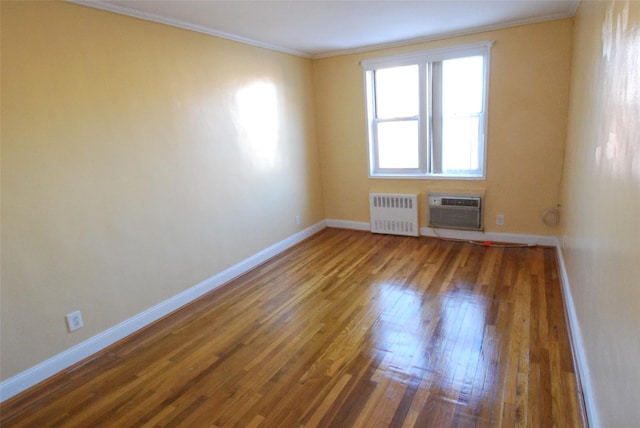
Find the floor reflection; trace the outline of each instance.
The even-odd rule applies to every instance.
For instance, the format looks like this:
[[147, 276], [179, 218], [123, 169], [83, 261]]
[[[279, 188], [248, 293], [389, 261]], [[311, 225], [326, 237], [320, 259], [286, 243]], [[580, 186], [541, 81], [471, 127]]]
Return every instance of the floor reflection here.
[[487, 311], [487, 301], [485, 297], [463, 287], [456, 287], [445, 295], [438, 307], [429, 306], [428, 299], [424, 299], [423, 293], [396, 284], [387, 283], [380, 285], [376, 299], [376, 304], [380, 315], [373, 327], [374, 342], [377, 349], [385, 353], [385, 357], [375, 376], [379, 380], [385, 376], [407, 385], [419, 383], [421, 388], [427, 388], [441, 396], [457, 402], [470, 400], [472, 394], [483, 393], [492, 353], [491, 346], [492, 340], [485, 340], [485, 319]]

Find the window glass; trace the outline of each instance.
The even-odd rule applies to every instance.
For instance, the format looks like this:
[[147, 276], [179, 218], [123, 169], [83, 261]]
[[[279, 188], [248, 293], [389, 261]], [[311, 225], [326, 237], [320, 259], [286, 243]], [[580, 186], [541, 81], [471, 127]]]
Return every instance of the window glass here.
[[442, 61], [442, 100], [443, 122], [442, 145], [442, 173], [449, 173], [479, 170], [481, 166], [479, 157], [480, 139], [480, 117], [483, 107], [483, 56], [474, 56]]
[[442, 165], [443, 173], [452, 173], [479, 170], [481, 166], [479, 162], [479, 117], [455, 117], [443, 118], [443, 135], [442, 158]]
[[397, 55], [390, 57], [369, 59], [362, 62], [366, 86], [367, 127], [369, 148], [369, 173], [371, 177], [462, 178], [482, 179], [485, 175], [486, 126], [487, 90], [490, 48], [493, 42], [482, 42], [463, 46]]
[[419, 137], [418, 120], [402, 121], [382, 122], [378, 124], [378, 148], [379, 168], [400, 169], [404, 168], [411, 169], [419, 167]]
[[481, 113], [483, 108], [483, 56], [473, 56], [471, 57], [460, 58], [442, 61], [443, 73], [443, 80], [442, 84], [443, 94], [443, 113], [445, 117], [458, 116], [468, 116]]
[[418, 87], [419, 83], [418, 66], [416, 65], [379, 69], [375, 73], [376, 109], [376, 115], [378, 119], [382, 119], [406, 117], [411, 117], [419, 115], [419, 94]]

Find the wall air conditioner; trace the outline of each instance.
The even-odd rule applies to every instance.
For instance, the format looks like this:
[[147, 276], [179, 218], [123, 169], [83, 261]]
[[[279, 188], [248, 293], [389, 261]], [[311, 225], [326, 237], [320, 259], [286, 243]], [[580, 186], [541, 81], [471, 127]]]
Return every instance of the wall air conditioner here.
[[429, 227], [436, 228], [443, 228], [483, 231], [482, 210], [482, 196], [476, 195], [453, 195], [428, 193], [428, 217]]

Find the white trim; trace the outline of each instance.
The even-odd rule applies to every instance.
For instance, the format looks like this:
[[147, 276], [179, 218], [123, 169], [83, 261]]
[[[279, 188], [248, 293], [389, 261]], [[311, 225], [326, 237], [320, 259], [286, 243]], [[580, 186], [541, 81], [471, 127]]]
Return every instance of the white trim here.
[[398, 174], [378, 173], [380, 174], [373, 175], [369, 174], [368, 178], [376, 180], [398, 179], [415, 180], [444, 180], [467, 181], [486, 181], [486, 176], [477, 176], [451, 175], [447, 176], [440, 174], [427, 175], [425, 174], [418, 175]]
[[371, 231], [370, 223], [366, 222], [360, 222], [344, 220], [334, 219], [327, 219], [326, 221], [327, 227], [336, 228], [357, 230], [364, 231]]
[[[448, 229], [420, 227], [420, 235], [430, 237], [440, 237], [450, 239], [455, 239], [479, 241], [485, 241], [548, 246], [556, 247], [558, 239], [554, 236], [515, 234], [462, 230]], [[371, 231], [370, 223], [336, 219], [326, 219], [327, 227], [348, 229], [364, 231]]]
[[508, 243], [532, 245], [555, 246], [557, 241], [554, 236], [534, 235], [489, 232], [449, 229], [433, 228], [429, 227], [423, 227], [419, 230], [422, 236], [435, 237], [440, 237], [450, 239], [497, 242]]
[[[505, 23], [494, 25], [481, 26], [466, 30], [448, 32], [424, 37], [420, 37], [385, 43], [374, 44], [360, 47], [322, 52], [310, 55], [313, 60], [352, 54], [362, 53], [405, 46], [430, 42], [446, 39], [469, 35], [499, 30], [526, 25], [546, 22], [570, 18], [575, 15], [575, 9], [572, 13], [564, 13], [513, 21]], [[579, 1], [575, 3], [576, 10], [580, 3]]]
[[0, 402], [4, 401], [92, 355], [143, 328], [250, 270], [323, 229], [327, 227], [327, 222], [322, 221], [312, 226], [296, 233], [200, 283], [84, 341], [0, 383]]
[[[548, 236], [483, 232], [446, 229], [424, 227], [419, 229], [422, 236], [439, 237], [454, 239], [503, 242], [533, 245], [539, 245], [555, 247], [557, 256], [561, 286], [571, 345], [573, 359], [584, 402], [588, 426], [592, 428], [600, 428], [601, 426], [595, 402], [595, 395], [593, 389], [584, 346], [570, 286], [561, 246], [556, 236]], [[331, 219], [327, 221], [327, 227], [337, 227], [361, 230], [369, 230], [369, 223]]]
[[305, 58], [318, 59], [404, 46], [468, 35], [520, 26], [569, 18], [576, 14], [580, 1], [576, 1], [570, 12], [512, 21], [500, 24], [481, 26], [466, 30], [453, 31], [430, 36], [413, 38], [391, 42], [374, 44], [355, 48], [332, 50], [316, 53], [296, 50], [251, 39], [178, 20], [171, 19], [154, 14], [139, 11], [100, 0], [64, 0], [68, 2], [84, 6], [129, 16], [149, 21], [156, 22], [209, 35], [289, 54]]
[[[441, 48], [422, 50], [399, 54], [365, 59], [360, 62], [363, 72], [363, 80], [365, 84], [365, 94], [368, 168], [368, 178], [398, 178], [429, 179], [433, 177], [443, 179], [486, 180], [486, 162], [488, 123], [491, 49], [495, 42], [490, 40]], [[434, 94], [441, 93], [443, 83], [442, 72], [437, 74], [441, 78], [435, 79], [436, 73], [432, 74], [430, 65], [451, 59], [457, 59], [479, 55], [482, 59], [482, 110], [479, 123], [478, 160], [482, 167], [462, 173], [448, 172], [443, 171], [442, 158], [445, 145], [442, 133], [428, 132], [431, 128], [436, 129], [434, 123], [442, 122], [442, 106], [444, 102], [440, 96], [436, 101]], [[379, 119], [375, 105], [376, 93], [375, 73], [388, 67], [417, 66], [418, 79], [419, 109], [414, 116]], [[380, 165], [378, 127], [383, 122], [416, 121], [418, 128], [418, 165], [414, 168], [385, 168]]]
[[309, 58], [313, 57], [309, 53], [288, 48], [228, 33], [199, 25], [190, 23], [180, 20], [174, 19], [151, 13], [139, 11], [131, 8], [99, 0], [65, 0], [66, 2], [128, 16], [148, 21], [169, 25], [175, 27], [184, 29], [249, 45], [280, 52], [300, 57]]
[[418, 51], [362, 60], [359, 64], [367, 71], [383, 68], [402, 66], [425, 62], [434, 62], [463, 57], [468, 56], [480, 55], [485, 56], [494, 44], [494, 41], [485, 41], [467, 44], [457, 45], [441, 48], [420, 50]]
[[581, 0], [577, 0], [575, 1], [574, 1], [572, 9], [570, 11], [570, 17], [574, 17], [576, 14], [581, 3]]
[[595, 402], [595, 396], [591, 381], [591, 378], [579, 323], [572, 295], [567, 271], [560, 242], [556, 237], [556, 251], [562, 289], [563, 299], [565, 303], [565, 311], [567, 318], [568, 327], [573, 357], [577, 372], [578, 381], [582, 390], [582, 394], [584, 402], [588, 426], [592, 428], [599, 428], [601, 426]]
[[[248, 271], [271, 258], [327, 227], [369, 231], [370, 223], [335, 219], [327, 219], [295, 234], [267, 248], [202, 282], [130, 318], [67, 350], [0, 383], [0, 403], [18, 394], [128, 336]], [[569, 329], [576, 366], [583, 393], [589, 426], [596, 428], [600, 426], [583, 343], [569, 285], [568, 277], [560, 246], [557, 237], [532, 235], [494, 233], [441, 229], [437, 229], [438, 235], [448, 238], [474, 240], [484, 240], [554, 246], [557, 250], [559, 268], [566, 313], [568, 318]], [[431, 228], [421, 228], [420, 233], [424, 236], [437, 236]]]

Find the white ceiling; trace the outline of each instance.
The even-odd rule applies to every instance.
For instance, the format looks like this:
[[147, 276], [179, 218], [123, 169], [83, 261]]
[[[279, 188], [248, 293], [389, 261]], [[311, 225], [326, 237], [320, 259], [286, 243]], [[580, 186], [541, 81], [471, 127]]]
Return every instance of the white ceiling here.
[[76, 3], [202, 32], [301, 56], [316, 58], [383, 47], [435, 39], [449, 36], [562, 18], [573, 16], [580, 0], [424, 0], [418, 1], [388, 0], [384, 1], [362, 0], [339, 1], [335, 0], [226, 0], [154, 0], [150, 1], [132, 0], [69, 0]]

